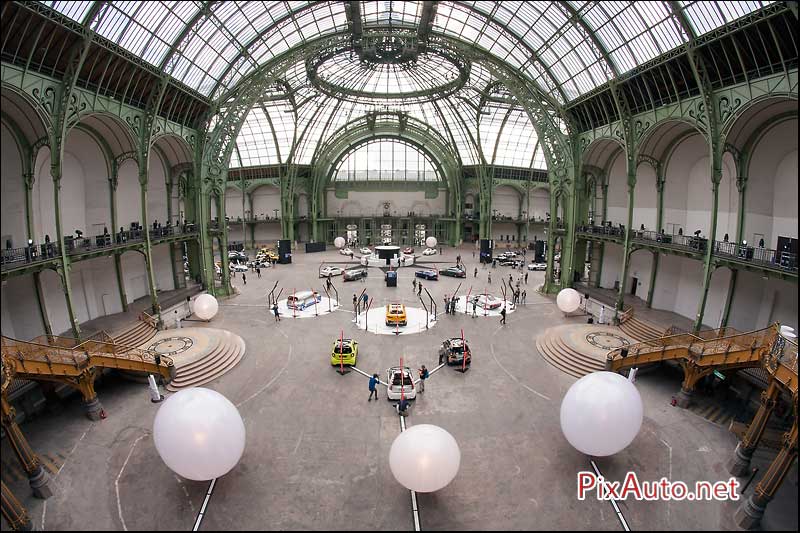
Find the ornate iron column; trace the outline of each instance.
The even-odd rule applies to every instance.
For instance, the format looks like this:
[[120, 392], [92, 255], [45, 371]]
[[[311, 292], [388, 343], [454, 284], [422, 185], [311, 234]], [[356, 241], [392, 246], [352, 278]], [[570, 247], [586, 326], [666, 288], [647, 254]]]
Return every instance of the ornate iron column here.
[[54, 493], [51, 483], [51, 479], [48, 473], [43, 467], [37, 456], [28, 443], [15, 421], [15, 410], [9, 403], [4, 393], [0, 401], [2, 405], [2, 426], [16, 456], [29, 478], [29, 482], [34, 494], [37, 498], [44, 499], [51, 497]]

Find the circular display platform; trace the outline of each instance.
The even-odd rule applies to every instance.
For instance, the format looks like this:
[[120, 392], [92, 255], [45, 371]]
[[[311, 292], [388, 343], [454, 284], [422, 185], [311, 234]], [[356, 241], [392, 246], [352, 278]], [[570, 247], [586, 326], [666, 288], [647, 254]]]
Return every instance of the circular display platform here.
[[[332, 312], [339, 308], [339, 303], [335, 300], [322, 296], [320, 301], [316, 305], [312, 305], [301, 310], [289, 308], [287, 304], [287, 299], [278, 301], [279, 312], [282, 318], [312, 318]], [[270, 314], [274, 316], [273, 310], [269, 309]]]
[[168, 337], [162, 338], [151, 344], [148, 348], [160, 354], [172, 357], [178, 354], [185, 352], [193, 346], [194, 342], [192, 338], [184, 336], [172, 336]]
[[406, 307], [407, 322], [407, 326], [387, 326], [385, 319], [385, 305], [371, 309], [368, 313], [364, 312], [360, 313], [353, 321], [359, 327], [372, 333], [386, 335], [401, 335], [421, 333], [436, 325], [436, 320], [432, 314], [426, 314], [425, 309], [410, 307]]
[[627, 339], [618, 334], [606, 331], [595, 331], [586, 335], [586, 340], [591, 344], [601, 349], [610, 350], [629, 345], [630, 343]]
[[[489, 296], [493, 296], [501, 302], [500, 306], [494, 309], [483, 309], [479, 303], [475, 311], [477, 317], [482, 317], [486, 316], [497, 317], [501, 316], [501, 311], [504, 302], [507, 314], [513, 313], [516, 309], [516, 306], [511, 301], [503, 300], [499, 297], [495, 295], [489, 294]], [[467, 295], [457, 297], [456, 308], [456, 312], [472, 315], [472, 304], [467, 302]], [[470, 295], [470, 301], [474, 296], [476, 295]]]

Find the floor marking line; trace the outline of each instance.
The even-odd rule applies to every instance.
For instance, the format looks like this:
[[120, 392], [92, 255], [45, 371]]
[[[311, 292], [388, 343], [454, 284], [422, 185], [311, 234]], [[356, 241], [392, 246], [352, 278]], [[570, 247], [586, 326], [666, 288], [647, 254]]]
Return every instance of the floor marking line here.
[[236, 404], [237, 408], [248, 402], [254, 398], [259, 395], [272, 385], [283, 373], [287, 369], [291, 359], [293, 351], [293, 348], [290, 344], [286, 361], [283, 367], [269, 382], [256, 392], [249, 397], [242, 401]]
[[216, 478], [211, 480], [211, 481], [199, 513], [196, 520], [194, 525], [192, 531], [198, 531], [205, 513], [206, 509], [216, 483]]
[[[84, 438], [92, 427], [94, 427], [93, 424], [90, 428], [83, 432], [83, 433], [66, 457], [63, 458], [63, 462], [55, 474], [54, 479], [55, 480], [65, 466], [68, 460], [73, 454], [77, 448], [80, 443]], [[48, 500], [45, 500], [43, 504], [42, 517], [41, 521], [42, 525], [41, 530], [46, 532], [45, 525], [45, 520]]]
[[[660, 439], [661, 443], [662, 443], [668, 448], [669, 452], [669, 476], [670, 482], [672, 479], [672, 459], [673, 451], [671, 446], [664, 440]], [[668, 525], [670, 518], [670, 501], [668, 498], [667, 503], [667, 509], [666, 518]]]
[[[615, 512], [620, 522], [623, 527], [624, 531], [631, 531], [615, 499], [611, 498], [610, 501]], [[602, 474], [597, 466], [594, 461], [590, 459], [590, 462], [593, 469], [598, 477], [602, 477]]]
[[[419, 510], [415, 491], [411, 490], [410, 489], [412, 514], [414, 522], [415, 531], [421, 531], [421, 526], [419, 514]], [[400, 420], [401, 433], [406, 430], [405, 417], [399, 414], [398, 410], [398, 417]]]
[[147, 435], [147, 432], [137, 438], [134, 442], [130, 449], [128, 454], [115, 480], [115, 490], [117, 503], [118, 515], [123, 527], [123, 531], [128, 531], [124, 520], [122, 514], [121, 504], [119, 492], [119, 481], [122, 475], [127, 464], [130, 459], [135, 448], [139, 441]]
[[521, 382], [515, 375], [511, 373], [501, 364], [496, 356], [493, 344], [490, 344], [490, 350], [493, 358], [498, 365], [503, 371], [505, 373], [518, 384], [530, 392], [546, 400], [553, 401], [549, 397], [533, 389], [527, 385]]

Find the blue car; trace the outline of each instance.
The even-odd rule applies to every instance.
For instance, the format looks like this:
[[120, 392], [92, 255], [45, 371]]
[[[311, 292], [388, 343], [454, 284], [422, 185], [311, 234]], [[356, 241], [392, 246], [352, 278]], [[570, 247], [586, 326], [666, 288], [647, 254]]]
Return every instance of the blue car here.
[[421, 278], [428, 280], [438, 280], [439, 276], [438, 272], [434, 270], [421, 270], [415, 272], [415, 276]]

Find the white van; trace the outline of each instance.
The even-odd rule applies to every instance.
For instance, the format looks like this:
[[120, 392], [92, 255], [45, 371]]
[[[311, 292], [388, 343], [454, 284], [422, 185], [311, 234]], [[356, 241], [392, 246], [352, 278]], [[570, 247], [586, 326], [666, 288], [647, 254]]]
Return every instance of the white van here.
[[287, 307], [291, 309], [303, 310], [308, 307], [315, 305], [321, 301], [321, 297], [319, 293], [315, 291], [302, 291], [287, 297]]

